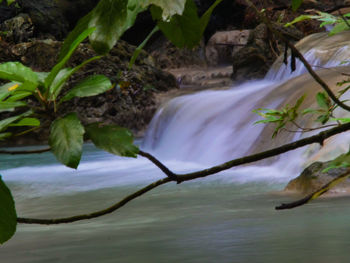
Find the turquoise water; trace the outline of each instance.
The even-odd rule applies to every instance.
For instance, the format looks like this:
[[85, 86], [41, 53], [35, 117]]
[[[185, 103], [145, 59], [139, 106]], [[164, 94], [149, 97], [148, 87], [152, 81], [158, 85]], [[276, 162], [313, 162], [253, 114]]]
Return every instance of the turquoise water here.
[[[97, 219], [56, 226], [20, 225], [14, 237], [0, 248], [0, 262], [22, 263], [61, 262], [238, 262], [349, 262], [350, 228], [349, 220], [350, 216], [349, 201], [347, 197], [317, 200], [309, 205], [289, 211], [275, 211], [274, 206], [294, 198], [275, 193], [283, 187], [290, 176], [268, 167], [255, 167], [251, 166], [227, 172], [223, 174], [178, 185], [172, 183], [158, 188], [133, 201], [115, 213]], [[105, 208], [122, 198], [163, 175], [144, 159], [121, 159], [98, 151], [87, 144], [88, 153], [84, 157], [81, 167], [77, 172], [58, 166], [50, 154], [23, 156], [1, 156], [1, 173], [13, 191], [19, 216], [36, 217], [59, 217], [88, 212]], [[202, 168], [195, 164], [170, 161], [166, 164], [172, 167], [181, 167], [182, 171]]]

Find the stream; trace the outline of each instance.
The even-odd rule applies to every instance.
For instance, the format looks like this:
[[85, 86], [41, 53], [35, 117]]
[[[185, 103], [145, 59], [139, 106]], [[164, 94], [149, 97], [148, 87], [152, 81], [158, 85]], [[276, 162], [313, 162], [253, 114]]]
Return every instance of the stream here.
[[[316, 262], [349, 262], [350, 228], [350, 197], [321, 198], [297, 209], [282, 211], [273, 210], [276, 205], [299, 197], [280, 193], [288, 181], [297, 176], [308, 163], [315, 160], [323, 160], [347, 150], [350, 135], [345, 134], [336, 137], [322, 148], [312, 145], [270, 160], [231, 169], [209, 177], [179, 184], [171, 183], [159, 187], [129, 203], [114, 213], [95, 219], [54, 226], [27, 225], [19, 224], [16, 233], [13, 238], [0, 247], [0, 262], [11, 263], [82, 262], [228, 262], [232, 263], [279, 262], [291, 263]], [[271, 73], [264, 80], [248, 82], [228, 90], [205, 91], [173, 99], [161, 108], [155, 116], [143, 140], [137, 142], [141, 148], [149, 151], [164, 162], [172, 170], [181, 173], [203, 169], [216, 164], [304, 137], [301, 133], [282, 136], [281, 140], [271, 141], [271, 128], [263, 126], [251, 126], [259, 118], [250, 111], [260, 107], [277, 107], [297, 97], [308, 88], [313, 95], [316, 91], [308, 76], [302, 76], [292, 79], [282, 78], [275, 68], [278, 79], [273, 79]], [[19, 217], [52, 218], [88, 213], [106, 208], [128, 195], [164, 176], [160, 170], [144, 158], [120, 158], [101, 151], [86, 143], [81, 164], [76, 171], [58, 164], [51, 153], [36, 155], [2, 156], [0, 162], [0, 172], [14, 195]], [[340, 58], [339, 52], [348, 52], [344, 45], [333, 52]], [[326, 73], [322, 75], [332, 82], [334, 73]], [[310, 107], [315, 103], [311, 99], [304, 107]], [[317, 59], [320, 66], [330, 62]], [[332, 64], [335, 58], [331, 56]]]

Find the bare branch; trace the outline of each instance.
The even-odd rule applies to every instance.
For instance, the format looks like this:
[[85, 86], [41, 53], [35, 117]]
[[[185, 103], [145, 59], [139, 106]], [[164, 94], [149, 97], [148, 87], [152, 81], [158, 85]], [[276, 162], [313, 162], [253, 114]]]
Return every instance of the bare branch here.
[[[157, 181], [128, 196], [112, 206], [106, 209], [89, 214], [79, 215], [65, 218], [51, 219], [19, 218], [17, 219], [18, 223], [35, 224], [44, 224], [48, 225], [53, 224], [69, 223], [77, 221], [99, 217], [113, 212], [125, 205], [127, 203], [153, 189], [161, 185], [174, 181], [179, 183], [199, 178], [208, 176], [233, 167], [257, 161], [278, 155], [304, 146], [313, 143], [318, 143], [322, 144], [324, 140], [336, 134], [350, 130], [350, 123], [347, 123], [329, 130], [321, 132], [317, 135], [306, 138], [266, 151], [233, 160], [217, 166], [196, 172], [184, 174], [176, 174], [172, 172], [163, 164], [157, 160], [158, 166], [164, 173], [163, 169], [168, 171], [175, 177], [173, 178], [168, 177]], [[141, 155], [150, 157], [150, 154], [143, 152]]]
[[0, 150], [0, 154], [8, 154], [12, 155], [25, 154], [37, 154], [47, 152], [51, 150], [51, 148], [43, 148], [45, 149], [31, 150], [14, 151], [4, 150]]
[[126, 197], [117, 203], [110, 207], [106, 209], [98, 211], [93, 213], [63, 218], [51, 219], [46, 219], [24, 218], [19, 217], [17, 220], [18, 223], [33, 224], [39, 224], [50, 225], [55, 224], [70, 223], [82, 220], [90, 219], [102, 216], [111, 213], [120, 208], [130, 201], [161, 185], [169, 182], [172, 180], [169, 178], [165, 178], [155, 182]]
[[144, 152], [140, 150], [138, 154], [148, 159], [164, 172], [170, 179], [177, 181], [177, 177], [176, 174], [171, 171], [163, 164], [153, 156], [150, 154], [146, 152]]
[[296, 207], [301, 206], [322, 195], [337, 184], [338, 184], [343, 181], [348, 177], [350, 176], [350, 169], [347, 169], [347, 171], [343, 173], [323, 186], [319, 189], [307, 196], [299, 200], [289, 203], [284, 203], [274, 208], [277, 210], [291, 209]]

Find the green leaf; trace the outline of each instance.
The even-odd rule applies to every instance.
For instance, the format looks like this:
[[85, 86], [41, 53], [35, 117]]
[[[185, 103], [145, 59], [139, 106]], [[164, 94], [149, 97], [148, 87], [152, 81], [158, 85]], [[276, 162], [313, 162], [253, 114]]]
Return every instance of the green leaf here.
[[295, 11], [300, 7], [303, 1], [304, 0], [292, 0], [292, 10]]
[[9, 132], [4, 132], [6, 133], [0, 133], [0, 140], [3, 140], [11, 136], [13, 134]]
[[326, 94], [322, 92], [318, 92], [316, 96], [316, 100], [318, 104], [320, 107], [328, 110], [330, 107], [330, 100], [327, 94]]
[[36, 118], [24, 118], [19, 121], [15, 123], [10, 124], [9, 126], [31, 126], [35, 127], [40, 126], [40, 121]]
[[145, 45], [146, 45], [149, 40], [155, 33], [159, 31], [158, 25], [157, 27], [156, 25], [153, 29], [145, 39], [135, 50], [129, 63], [129, 70], [131, 69], [140, 53]]
[[161, 13], [162, 20], [166, 21], [171, 17], [175, 15], [182, 15], [184, 11], [185, 7], [185, 3], [189, 2], [185, 0], [170, 0], [172, 1], [166, 0], [140, 0], [140, 5], [144, 7], [145, 8], [152, 4], [159, 7], [162, 10]]
[[71, 99], [75, 97], [85, 97], [94, 96], [103, 93], [112, 88], [112, 84], [111, 82], [106, 76], [102, 75], [93, 75], [88, 77], [78, 84], [73, 88], [64, 96], [60, 102], [66, 101]]
[[201, 34], [202, 36], [210, 20], [211, 15], [214, 10], [216, 6], [222, 2], [222, 0], [216, 0], [207, 10], [202, 16], [200, 19], [201, 30]]
[[158, 26], [167, 38], [176, 46], [181, 48], [185, 47], [192, 48], [199, 44], [202, 36], [201, 31], [201, 23], [197, 13], [197, 9], [195, 4], [194, 4], [193, 0], [188, 0], [186, 3], [185, 9], [182, 15], [175, 15], [169, 20], [171, 21], [166, 22], [161, 19], [162, 10], [154, 5], [151, 9], [153, 19], [158, 20]]
[[63, 59], [69, 52], [71, 48], [73, 43], [84, 31], [88, 29], [88, 27], [91, 17], [92, 11], [79, 20], [77, 24], [73, 30], [69, 33], [65, 39], [61, 48], [58, 60], [59, 61], [63, 60]]
[[18, 62], [8, 62], [0, 64], [0, 78], [3, 79], [24, 83], [27, 83], [27, 88], [31, 90], [29, 91], [34, 91], [38, 84], [38, 78], [35, 72], [34, 72], [29, 68]]
[[89, 27], [96, 27], [96, 31], [91, 34], [90, 39], [92, 45], [95, 51], [100, 54], [104, 54], [108, 53], [110, 49], [114, 46], [120, 37], [126, 30], [125, 26], [127, 25], [127, 0], [101, 0], [98, 4], [93, 10], [91, 14], [91, 18], [89, 22]]
[[67, 80], [75, 73], [87, 64], [93, 61], [101, 58], [101, 56], [96, 56], [84, 61], [84, 62], [79, 65], [73, 68], [65, 68], [59, 71], [51, 85], [50, 92], [50, 99], [52, 100], [56, 100]]
[[24, 117], [31, 115], [33, 113], [30, 109], [30, 111], [28, 111], [22, 114], [15, 116], [4, 119], [0, 121], [0, 132], [5, 130], [9, 125]]
[[11, 95], [7, 100], [6, 98], [6, 102], [15, 102], [22, 99], [27, 97], [31, 95], [32, 95], [32, 93], [28, 91], [17, 91], [12, 94], [14, 95]]
[[0, 175], [0, 244], [3, 244], [13, 236], [16, 230], [17, 222], [17, 216], [15, 208], [15, 204], [11, 193], [9, 189], [3, 181]]
[[20, 107], [28, 105], [26, 103], [21, 101], [15, 102], [1, 102], [0, 100], [0, 112], [3, 111], [13, 111], [16, 107]]
[[49, 145], [51, 146], [51, 150], [59, 161], [63, 164], [69, 167], [73, 168], [77, 168], [81, 159], [83, 142], [84, 128], [81, 124], [80, 121], [75, 113], [69, 113], [65, 117], [56, 119], [52, 124], [51, 127], [49, 139]]
[[51, 87], [50, 87], [57, 75], [61, 70], [67, 62], [76, 49], [82, 41], [86, 38], [94, 31], [95, 31], [95, 28], [89, 28], [85, 30], [71, 43], [69, 47], [66, 51], [67, 52], [61, 60], [54, 67], [46, 78], [45, 81], [45, 87], [50, 89], [50, 94], [52, 94]]
[[315, 16], [309, 15], [301, 15], [299, 16], [292, 21], [290, 22], [285, 24], [285, 27], [288, 27], [296, 23], [306, 20], [315, 18]]
[[130, 157], [136, 157], [139, 150], [138, 147], [133, 144], [133, 136], [131, 132], [125, 128], [113, 125], [109, 125], [103, 126], [101, 124], [95, 123], [85, 127], [88, 136], [97, 147], [116, 155]]
[[343, 21], [340, 22], [334, 26], [332, 30], [329, 33], [330, 37], [331, 36], [344, 31], [349, 29], [349, 28], [348, 24]]
[[332, 118], [329, 120], [334, 121], [338, 121], [342, 123], [349, 123], [350, 122], [350, 118]]

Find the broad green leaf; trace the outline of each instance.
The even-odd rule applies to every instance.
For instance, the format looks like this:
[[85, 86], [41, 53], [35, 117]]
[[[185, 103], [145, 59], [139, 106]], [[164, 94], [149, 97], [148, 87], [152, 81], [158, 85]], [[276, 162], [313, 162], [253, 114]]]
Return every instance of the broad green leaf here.
[[207, 10], [202, 16], [200, 19], [201, 29], [201, 34], [202, 36], [210, 20], [211, 15], [214, 10], [216, 6], [222, 2], [222, 0], [216, 0]]
[[85, 97], [94, 96], [103, 93], [112, 88], [112, 84], [111, 82], [106, 76], [102, 75], [93, 75], [88, 77], [73, 88], [63, 97], [61, 101], [66, 101], [71, 99], [75, 97]]
[[36, 74], [30, 68], [25, 66], [19, 62], [8, 62], [0, 64], [0, 78], [12, 81], [24, 83], [27, 83], [27, 88], [31, 90], [32, 92], [37, 87], [38, 83], [38, 78]]
[[304, 0], [292, 0], [292, 10], [295, 11], [299, 8], [303, 1]]
[[95, 123], [85, 127], [88, 136], [97, 147], [116, 155], [130, 157], [136, 157], [138, 153], [139, 149], [133, 143], [133, 136], [131, 132], [125, 128], [119, 127], [120, 126], [108, 125], [104, 126], [100, 124]]
[[69, 167], [73, 168], [77, 168], [81, 159], [83, 142], [84, 128], [81, 124], [80, 121], [75, 113], [69, 113], [65, 117], [56, 119], [51, 126], [49, 140], [49, 144], [52, 148], [51, 150], [59, 161], [63, 164]]
[[3, 140], [11, 136], [13, 134], [9, 132], [4, 132], [6, 133], [0, 133], [0, 140]]
[[161, 13], [162, 20], [166, 21], [171, 17], [175, 15], [182, 15], [184, 11], [186, 2], [189, 2], [185, 0], [171, 0], [173, 1], [165, 0], [140, 0], [140, 5], [144, 7], [145, 8], [152, 4], [159, 7], [162, 10]]
[[21, 101], [13, 102], [6, 102], [0, 101], [0, 112], [3, 111], [13, 111], [16, 107], [20, 107], [28, 105], [26, 103]]
[[17, 222], [17, 217], [15, 208], [15, 204], [11, 193], [9, 189], [3, 181], [0, 175], [0, 244], [3, 244], [13, 236], [16, 230]]
[[181, 48], [185, 47], [192, 48], [199, 44], [202, 36], [201, 31], [201, 23], [197, 13], [197, 9], [195, 4], [194, 4], [193, 0], [188, 0], [186, 3], [185, 9], [182, 15], [175, 15], [171, 17], [170, 21], [166, 22], [161, 19], [162, 10], [154, 5], [151, 9], [153, 19], [158, 20], [158, 26], [167, 38], [176, 46]]
[[66, 68], [62, 69], [59, 71], [51, 85], [50, 90], [50, 99], [52, 100], [56, 100], [67, 80], [75, 73], [87, 64], [93, 61], [101, 58], [101, 56], [96, 56], [84, 61], [84, 62], [79, 65], [73, 68]]
[[316, 100], [318, 104], [320, 107], [328, 110], [330, 106], [330, 100], [328, 96], [327, 94], [326, 96], [326, 94], [322, 92], [318, 92], [316, 96]]
[[19, 121], [15, 123], [12, 123], [8, 126], [31, 126], [35, 127], [40, 126], [40, 121], [36, 118], [24, 118]]
[[95, 8], [93, 9], [89, 23], [89, 27], [95, 27], [96, 31], [92, 33], [90, 37], [90, 41], [95, 51], [100, 54], [105, 54], [109, 52], [123, 33], [125, 32], [127, 24], [127, 0], [101, 0]]
[[45, 81], [45, 87], [49, 89], [50, 90], [50, 94], [52, 94], [51, 88], [51, 84], [52, 84], [57, 75], [61, 70], [70, 58], [74, 52], [81, 42], [89, 36], [94, 30], [95, 32], [95, 28], [89, 28], [85, 30], [72, 42], [67, 50], [67, 52], [63, 58], [61, 59], [59, 63], [57, 63], [46, 78]]

